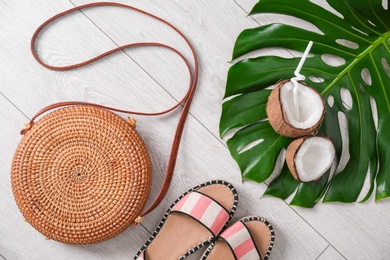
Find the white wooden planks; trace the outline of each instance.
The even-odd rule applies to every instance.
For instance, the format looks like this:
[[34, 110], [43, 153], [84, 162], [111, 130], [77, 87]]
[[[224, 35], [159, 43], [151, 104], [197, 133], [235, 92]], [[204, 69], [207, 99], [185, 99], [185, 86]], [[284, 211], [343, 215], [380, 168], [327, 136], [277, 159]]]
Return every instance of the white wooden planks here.
[[[336, 240], [337, 229], [327, 224], [322, 217], [326, 212], [316, 213], [316, 209], [303, 212], [275, 198], [259, 198], [267, 186], [248, 182], [241, 183], [239, 171], [223, 142], [218, 137], [218, 127], [221, 104], [232, 47], [239, 32], [245, 28], [257, 26], [257, 22], [248, 17], [239, 5], [250, 4], [227, 1], [121, 1], [152, 12], [172, 22], [188, 36], [198, 52], [201, 70], [198, 89], [184, 134], [176, 171], [168, 196], [157, 209], [146, 217], [142, 225], [127, 230], [117, 237], [97, 245], [85, 246], [72, 246], [46, 240], [28, 224], [24, 222], [12, 197], [9, 180], [9, 170], [13, 152], [20, 137], [17, 132], [26, 120], [21, 111], [30, 117], [43, 106], [59, 101], [72, 100], [82, 100], [120, 107], [151, 111], [169, 107], [183, 95], [188, 83], [188, 77], [181, 61], [171, 53], [153, 48], [139, 48], [116, 54], [92, 65], [72, 71], [60, 72], [50, 71], [42, 67], [33, 60], [29, 50], [30, 38], [35, 29], [46, 19], [73, 6], [88, 3], [84, 0], [56, 1], [41, 0], [33, 2], [19, 0], [11, 2], [0, 2], [0, 28], [2, 35], [0, 43], [0, 73], [2, 80], [0, 84], [0, 109], [4, 125], [0, 130], [1, 141], [0, 154], [7, 154], [0, 159], [1, 167], [0, 214], [0, 255], [7, 259], [127, 259], [133, 256], [156, 226], [165, 210], [175, 198], [192, 186], [211, 179], [220, 178], [232, 182], [238, 190], [240, 197], [240, 205], [234, 220], [247, 215], [263, 215], [273, 223], [277, 234], [276, 245], [271, 259], [321, 259], [330, 249], [329, 242], [342, 253], [341, 248], [352, 258], [358, 254], [353, 246]], [[103, 51], [137, 40], [156, 40], [171, 44], [183, 51], [190, 58], [186, 45], [163, 26], [128, 11], [110, 7], [104, 10], [96, 8], [72, 15], [48, 28], [37, 42], [37, 47], [45, 61], [59, 65], [80, 61]], [[139, 130], [151, 151], [155, 175], [151, 199], [155, 196], [162, 180], [177, 118], [179, 112], [159, 118], [136, 117]], [[357, 225], [343, 222], [347, 227], [347, 234], [356, 234], [361, 242], [366, 243], [365, 233], [357, 232]], [[342, 211], [335, 218], [340, 219], [351, 217]], [[373, 227], [361, 220], [363, 229], [367, 231]], [[279, 55], [290, 55], [287, 51], [279, 50]]]
[[330, 246], [316, 259], [319, 260], [344, 260], [345, 258], [341, 255], [331, 246]]

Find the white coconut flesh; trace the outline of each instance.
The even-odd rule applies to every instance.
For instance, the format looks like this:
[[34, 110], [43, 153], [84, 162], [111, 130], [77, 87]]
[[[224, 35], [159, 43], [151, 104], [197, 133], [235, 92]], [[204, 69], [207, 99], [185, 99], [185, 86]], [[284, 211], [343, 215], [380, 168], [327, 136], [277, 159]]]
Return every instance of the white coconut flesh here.
[[304, 182], [309, 182], [315, 180], [323, 175], [331, 166], [334, 160], [335, 156], [335, 149], [333, 143], [328, 139], [320, 137], [312, 137], [307, 139], [302, 143], [295, 156], [295, 168], [300, 180]]
[[299, 83], [297, 91], [297, 107], [295, 106], [294, 95], [294, 85], [291, 81], [286, 83], [281, 87], [280, 92], [280, 98], [283, 110], [284, 110], [288, 120], [291, 125], [296, 128], [303, 129], [307, 129], [313, 126], [318, 123], [321, 119], [323, 112], [324, 108], [322, 99], [320, 95], [313, 89], [304, 85]]

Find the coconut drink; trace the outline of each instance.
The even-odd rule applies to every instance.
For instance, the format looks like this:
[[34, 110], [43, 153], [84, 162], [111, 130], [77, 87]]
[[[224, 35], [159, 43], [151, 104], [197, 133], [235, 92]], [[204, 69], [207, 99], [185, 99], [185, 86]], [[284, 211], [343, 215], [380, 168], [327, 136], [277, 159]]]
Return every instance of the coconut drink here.
[[277, 84], [270, 94], [267, 105], [266, 110], [268, 116], [269, 122], [276, 132], [281, 135], [293, 138], [301, 137], [310, 134], [318, 128], [321, 123], [325, 113], [324, 102], [319, 93], [314, 89], [299, 82], [297, 87], [289, 80], [284, 80]]

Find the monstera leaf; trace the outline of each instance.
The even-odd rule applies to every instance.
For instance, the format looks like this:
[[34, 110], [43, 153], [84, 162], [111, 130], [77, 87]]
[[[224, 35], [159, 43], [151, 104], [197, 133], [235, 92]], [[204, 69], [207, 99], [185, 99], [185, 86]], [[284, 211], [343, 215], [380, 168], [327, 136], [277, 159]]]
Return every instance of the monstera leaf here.
[[[233, 50], [233, 60], [253, 51], [269, 47], [280, 47], [303, 52], [310, 40], [314, 42], [310, 56], [306, 61], [301, 72], [306, 78], [305, 83], [317, 89], [326, 102], [326, 115], [319, 132], [333, 140], [338, 160], [336, 164], [337, 170], [335, 174], [328, 173], [317, 182], [308, 184], [298, 183], [291, 175], [288, 169], [285, 165], [279, 175], [270, 182], [265, 194], [285, 199], [295, 192], [291, 204], [306, 207], [313, 207], [321, 198], [325, 202], [354, 202], [363, 195], [366, 201], [376, 189], [376, 200], [390, 196], [390, 11], [382, 6], [382, 0], [328, 0], [327, 3], [337, 12], [331, 12], [307, 0], [261, 0], [254, 7], [250, 14], [277, 13], [296, 17], [315, 25], [322, 33], [318, 33], [285, 24], [272, 24], [245, 30], [239, 35]], [[292, 140], [275, 133], [267, 120], [265, 109], [270, 87], [280, 80], [293, 77], [300, 58], [283, 58], [275, 56], [262, 56], [240, 60], [231, 67], [228, 73], [227, 83], [220, 124], [220, 134], [222, 138], [229, 132], [235, 132], [227, 142], [231, 155], [238, 163], [243, 179], [248, 179], [258, 182], [265, 182], [274, 170], [278, 156]], [[370, 182], [370, 189], [361, 191], [367, 175]], [[342, 135], [341, 121], [346, 122], [346, 134]], [[341, 156], [346, 158], [347, 162], [339, 166]]]

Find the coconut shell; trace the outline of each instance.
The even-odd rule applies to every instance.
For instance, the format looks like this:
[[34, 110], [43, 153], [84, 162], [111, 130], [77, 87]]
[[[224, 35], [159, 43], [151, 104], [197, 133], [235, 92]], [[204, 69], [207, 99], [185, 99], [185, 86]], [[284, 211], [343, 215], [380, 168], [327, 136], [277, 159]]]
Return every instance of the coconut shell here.
[[[292, 138], [300, 137], [311, 134], [313, 132], [318, 128], [322, 121], [325, 113], [325, 109], [324, 108], [320, 119], [316, 124], [309, 128], [303, 129], [292, 126], [289, 121], [286, 113], [283, 108], [280, 98], [280, 90], [282, 86], [291, 80], [283, 80], [276, 85], [269, 96], [268, 101], [266, 108], [266, 112], [270, 123], [273, 128], [278, 134]], [[316, 90], [306, 85], [305, 86], [310, 88], [320, 95]], [[321, 98], [323, 106], [324, 107], [324, 102], [322, 98]]]
[[[304, 141], [310, 138], [314, 137], [315, 136], [304, 136], [291, 142], [289, 146], [287, 148], [286, 155], [286, 159], [287, 165], [293, 177], [297, 180], [301, 182], [309, 183], [317, 181], [324, 175], [326, 171], [322, 175], [315, 179], [311, 181], [307, 182], [301, 180], [298, 175], [295, 163], [295, 159], [296, 155]], [[331, 139], [326, 137], [321, 136], [317, 136], [315, 137], [320, 137], [331, 141]]]
[[295, 156], [303, 142], [307, 139], [307, 137], [303, 137], [293, 141], [288, 147], [286, 153], [286, 159], [287, 165], [291, 173], [295, 179], [301, 182], [303, 182], [299, 179], [299, 175], [297, 173], [297, 172], [295, 164]]

